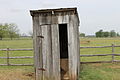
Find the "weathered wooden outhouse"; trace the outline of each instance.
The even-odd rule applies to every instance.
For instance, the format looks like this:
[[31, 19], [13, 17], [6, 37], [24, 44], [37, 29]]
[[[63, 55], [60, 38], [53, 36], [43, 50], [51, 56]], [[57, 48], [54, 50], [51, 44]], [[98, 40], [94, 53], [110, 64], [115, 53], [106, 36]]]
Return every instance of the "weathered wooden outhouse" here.
[[32, 10], [30, 11], [33, 21], [33, 31], [34, 49], [35, 66], [36, 76], [36, 80], [79, 80], [79, 67], [80, 62], [79, 57], [80, 59], [79, 53], [80, 55], [79, 48], [79, 20], [77, 10], [77, 8], [62, 8], [58, 9], [52, 9], [36, 10]]

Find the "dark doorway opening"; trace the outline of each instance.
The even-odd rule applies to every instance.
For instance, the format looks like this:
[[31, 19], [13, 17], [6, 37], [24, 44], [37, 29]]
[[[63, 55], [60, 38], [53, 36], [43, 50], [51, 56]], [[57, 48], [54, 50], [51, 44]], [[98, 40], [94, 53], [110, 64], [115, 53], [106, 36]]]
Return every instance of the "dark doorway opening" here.
[[59, 24], [59, 35], [60, 49], [60, 62], [61, 76], [61, 80], [69, 80], [69, 74], [68, 71], [69, 73], [68, 60], [68, 35], [67, 28], [67, 24]]
[[59, 34], [60, 48], [60, 58], [65, 59], [63, 58], [68, 58], [68, 41], [67, 28], [67, 24], [59, 24]]

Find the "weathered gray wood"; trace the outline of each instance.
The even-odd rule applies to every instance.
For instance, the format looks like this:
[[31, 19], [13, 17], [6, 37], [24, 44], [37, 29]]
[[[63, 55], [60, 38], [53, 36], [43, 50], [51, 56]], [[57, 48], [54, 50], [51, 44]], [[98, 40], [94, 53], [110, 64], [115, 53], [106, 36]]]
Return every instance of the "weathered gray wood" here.
[[[9, 64], [9, 66], [33, 66], [33, 64]], [[8, 64], [0, 64], [0, 66], [8, 66]]]
[[79, 63], [84, 64], [95, 63], [109, 63], [116, 62], [120, 62], [120, 60], [115, 60], [113, 61], [97, 61], [85, 62], [81, 62]]
[[7, 60], [6, 59], [7, 63], [8, 67], [9, 65], [9, 48], [7, 48], [7, 54], [6, 52], [7, 56], [7, 59], [6, 57]]
[[70, 15], [69, 18], [69, 22], [68, 27], [69, 25], [68, 30], [68, 45], [69, 59], [69, 74], [70, 80], [77, 80], [78, 74], [77, 76], [78, 72], [77, 69], [78, 71], [78, 62], [77, 60], [78, 56], [78, 52], [77, 54], [78, 50], [77, 52], [78, 48], [77, 50], [78, 45], [77, 47], [78, 42], [77, 44], [78, 40], [78, 37], [77, 39], [78, 35], [76, 32], [78, 28], [76, 27], [74, 22], [75, 18], [74, 20], [75, 16], [74, 15]]
[[94, 63], [111, 63], [113, 61], [93, 61], [89, 62], [79, 62], [82, 64]]
[[83, 54], [85, 55], [80, 55], [80, 57], [88, 57], [101, 56], [111, 56], [109, 55], [113, 56], [112, 55], [116, 56], [120, 56], [120, 54]]
[[52, 23], [50, 24], [58, 24], [58, 19], [59, 17], [55, 15], [53, 15], [52, 18]]
[[[33, 56], [23, 56], [19, 57], [9, 57], [10, 60], [11, 59], [20, 59], [29, 58], [33, 58]], [[0, 59], [7, 59], [8, 57], [0, 57]]]
[[[33, 51], [33, 49], [10, 49], [9, 47], [9, 51]], [[0, 51], [7, 51], [7, 49], [0, 49]]]
[[80, 57], [88, 57], [101, 56], [106, 56], [113, 55], [117, 55], [115, 54], [83, 54], [85, 55], [80, 55]]
[[53, 74], [53, 80], [61, 80], [60, 73], [60, 54], [59, 41], [59, 29], [57, 24], [53, 24], [55, 25], [51, 25], [51, 29], [52, 41], [52, 50], [53, 64], [53, 73], [50, 74]]
[[109, 48], [113, 46], [94, 46], [92, 47], [80, 47], [80, 49], [87, 48]]
[[58, 24], [65, 24], [69, 23], [69, 15], [60, 15], [59, 13], [58, 20]]
[[112, 55], [113, 53], [112, 58], [112, 62], [114, 62], [114, 44], [112, 44]]
[[46, 14], [40, 14], [39, 17], [39, 25], [50, 25], [52, 21], [51, 22], [52, 16], [50, 14], [44, 13]]
[[42, 30], [42, 37], [43, 35], [42, 44], [42, 48], [43, 62], [43, 70], [44, 68], [43, 75], [43, 80], [53, 80], [52, 77], [52, 70], [51, 72], [52, 66], [52, 60], [51, 55], [52, 57], [51, 50], [51, 26], [49, 25], [43, 25], [41, 26]]
[[[113, 46], [94, 46], [92, 47], [80, 47], [80, 49], [87, 48], [108, 48]], [[33, 49], [10, 49], [9, 47], [9, 51], [33, 51]], [[7, 51], [7, 49], [0, 49], [0, 51]], [[117, 46], [114, 45], [114, 47], [120, 47], [119, 45]]]
[[34, 50], [34, 58], [35, 64], [34, 62], [36, 75], [36, 80], [44, 80], [42, 79], [43, 77], [43, 72], [40, 70], [38, 69], [42, 68], [42, 52], [41, 54], [42, 50], [41, 48], [42, 40], [40, 37], [37, 36], [41, 36], [41, 26], [39, 24], [39, 15], [35, 15], [37, 16], [33, 16], [33, 29], [34, 27], [33, 32], [33, 36]]
[[[38, 67], [39, 66], [39, 70], [42, 70], [42, 72], [41, 72], [36, 69], [36, 76], [37, 76], [36, 80], [61, 80], [61, 73], [62, 71], [60, 67], [60, 62], [62, 59], [60, 60], [60, 54], [59, 33], [59, 29], [58, 25], [61, 24], [67, 24], [68, 38], [68, 52], [69, 58], [64, 62], [68, 63], [69, 69], [68, 74], [69, 72], [69, 80], [78, 80], [79, 76], [79, 56], [80, 58], [79, 49], [79, 32], [78, 23], [79, 23], [78, 19], [77, 10], [76, 8], [72, 9], [68, 9], [70, 8], [66, 9], [57, 9], [43, 10], [31, 11], [31, 15], [34, 17], [39, 14], [39, 20], [35, 22], [39, 22], [40, 28], [39, 30], [38, 23], [34, 23], [38, 25], [34, 25], [35, 32], [39, 33], [39, 36], [37, 33], [37, 37], [42, 38], [42, 40], [38, 39], [39, 40], [33, 40], [37, 42], [35, 43], [34, 43], [36, 47], [34, 48], [36, 55], [34, 55], [39, 57], [35, 57], [36, 59], [35, 58], [36, 65], [34, 66]], [[50, 28], [51, 30], [50, 34], [49, 32], [49, 26]], [[52, 26], [50, 27], [49, 24], [50, 25]], [[40, 66], [41, 63], [42, 66]], [[38, 74], [40, 73], [41, 75]], [[41, 33], [42, 31], [42, 35]], [[51, 36], [51, 40], [50, 38]], [[51, 49], [50, 47], [51, 45]], [[66, 66], [65, 67], [66, 69]]]
[[79, 20], [78, 15], [75, 15], [75, 20], [76, 24], [75, 22], [76, 27], [77, 31], [76, 29], [77, 39], [77, 80], [79, 80], [80, 70], [80, 50], [79, 46], [80, 48], [80, 44], [79, 31], [79, 22], [80, 24]]

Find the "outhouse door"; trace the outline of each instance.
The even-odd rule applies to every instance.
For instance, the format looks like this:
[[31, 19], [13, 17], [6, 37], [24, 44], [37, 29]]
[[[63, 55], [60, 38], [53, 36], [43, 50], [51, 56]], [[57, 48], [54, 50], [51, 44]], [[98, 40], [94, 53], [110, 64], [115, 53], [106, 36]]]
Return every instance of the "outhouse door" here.
[[39, 26], [41, 27], [41, 32], [42, 44], [41, 48], [42, 48], [41, 52], [43, 60], [42, 58], [42, 67], [41, 71], [42, 69], [43, 80], [47, 80], [50, 79], [51, 80], [50, 77], [51, 79], [51, 74], [52, 70], [51, 65], [52, 67], [52, 63], [51, 59], [52, 61], [51, 56], [52, 56], [51, 51], [51, 36], [50, 25], [43, 25]]
[[39, 40], [41, 43], [41, 45], [39, 49], [40, 53], [39, 51], [40, 55], [39, 62], [40, 63], [39, 67], [39, 71], [38, 74], [39, 72], [41, 76], [40, 80], [61, 80], [60, 77], [60, 57], [59, 42], [59, 32], [58, 25], [56, 24], [52, 25], [42, 25], [38, 28], [40, 33], [38, 33], [38, 36], [37, 36]]

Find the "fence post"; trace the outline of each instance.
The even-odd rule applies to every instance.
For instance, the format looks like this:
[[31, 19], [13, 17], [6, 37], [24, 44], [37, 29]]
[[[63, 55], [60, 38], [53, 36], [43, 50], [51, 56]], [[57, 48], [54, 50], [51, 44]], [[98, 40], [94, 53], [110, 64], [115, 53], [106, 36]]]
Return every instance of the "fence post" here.
[[114, 62], [114, 44], [112, 44], [112, 62]]
[[7, 64], [9, 67], [9, 48], [7, 48]]

